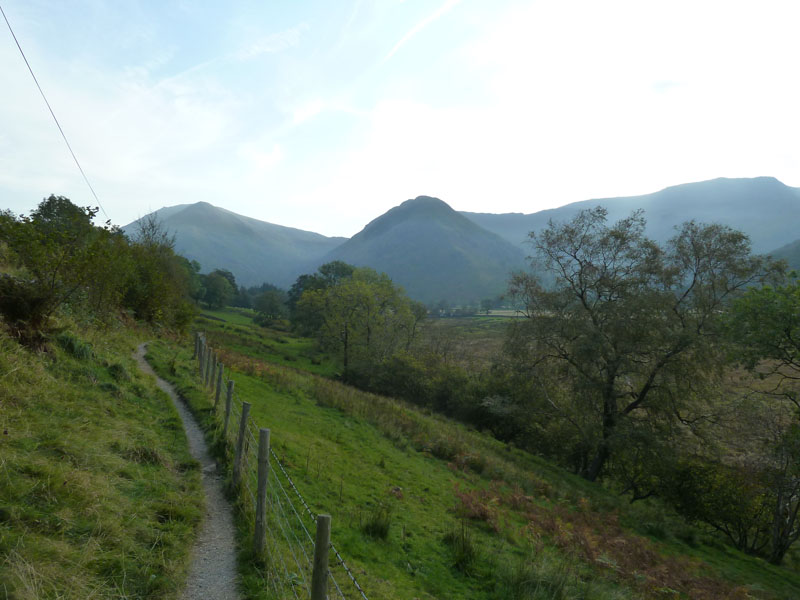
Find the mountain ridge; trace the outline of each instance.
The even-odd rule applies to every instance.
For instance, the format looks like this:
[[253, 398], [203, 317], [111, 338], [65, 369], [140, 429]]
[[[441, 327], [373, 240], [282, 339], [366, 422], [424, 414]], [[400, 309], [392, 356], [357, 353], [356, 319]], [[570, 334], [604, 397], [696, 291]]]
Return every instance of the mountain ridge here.
[[[533, 213], [478, 213], [454, 210], [439, 198], [424, 195], [405, 201], [375, 218], [352, 238], [334, 237], [262, 221], [202, 202], [165, 207], [153, 213], [176, 238], [176, 251], [201, 263], [204, 272], [223, 267], [233, 272], [240, 283], [252, 286], [267, 282], [288, 288], [300, 274], [313, 272], [321, 263], [339, 259], [386, 272], [414, 298], [428, 301], [474, 301], [503, 292], [510, 270], [525, 267], [525, 256], [530, 253], [528, 232], [541, 230], [551, 220], [566, 221], [583, 209], [601, 205], [607, 208], [609, 223], [628, 216], [634, 209], [644, 208], [648, 235], [662, 243], [674, 234], [674, 227], [687, 220], [723, 223], [750, 235], [754, 253], [776, 252], [798, 239], [795, 223], [800, 222], [800, 189], [787, 186], [774, 177], [722, 178], [673, 186], [646, 195], [585, 200]], [[135, 221], [122, 229], [129, 232], [135, 228]]]
[[[754, 252], [764, 253], [790, 242], [798, 237], [792, 223], [800, 221], [800, 189], [787, 186], [774, 177], [765, 176], [752, 178], [721, 178], [669, 186], [653, 193], [643, 195], [592, 199], [575, 202], [559, 207], [531, 213], [489, 213], [461, 212], [468, 218], [523, 248], [529, 232], [541, 230], [551, 220], [566, 221], [583, 209], [604, 206], [608, 211], [609, 223], [626, 217], [634, 210], [641, 208], [648, 223], [647, 234], [662, 243], [673, 234], [675, 226], [690, 219], [708, 223], [718, 222], [743, 231], [750, 236]], [[776, 226], [776, 214], [783, 215]]]
[[[190, 204], [166, 207], [152, 213], [169, 233], [175, 236], [176, 251], [192, 260], [197, 260], [205, 272], [220, 268], [232, 271], [240, 284], [250, 286], [268, 282], [288, 288], [302, 270], [346, 239], [327, 237], [317, 233], [270, 223], [235, 213], [206, 202]], [[134, 232], [140, 219], [121, 228], [127, 233]]]

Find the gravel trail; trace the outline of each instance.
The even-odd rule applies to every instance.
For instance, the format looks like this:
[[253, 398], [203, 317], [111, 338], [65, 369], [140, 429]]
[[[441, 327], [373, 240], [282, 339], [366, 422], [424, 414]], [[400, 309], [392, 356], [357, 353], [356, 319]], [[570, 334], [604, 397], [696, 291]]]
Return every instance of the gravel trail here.
[[223, 479], [217, 472], [216, 462], [210, 457], [203, 433], [192, 415], [171, 384], [157, 376], [145, 359], [146, 344], [141, 344], [134, 355], [142, 371], [155, 377], [158, 386], [171, 397], [182, 419], [192, 456], [201, 464], [203, 486], [205, 494], [205, 517], [192, 553], [192, 560], [185, 589], [180, 600], [239, 600], [240, 596], [236, 589], [236, 560], [234, 527], [231, 507], [223, 494]]

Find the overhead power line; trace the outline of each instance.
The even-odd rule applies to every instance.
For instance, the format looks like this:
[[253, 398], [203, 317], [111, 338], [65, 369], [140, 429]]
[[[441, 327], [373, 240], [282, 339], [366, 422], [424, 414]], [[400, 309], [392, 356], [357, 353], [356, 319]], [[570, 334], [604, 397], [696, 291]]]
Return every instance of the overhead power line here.
[[0, 10], [11, 34], [28, 69], [61, 135], [75, 163], [84, 179], [99, 207], [108, 220], [109, 218], [98, 197], [69, 142], [67, 137], [58, 120], [41, 86], [38, 81], [24, 52], [1, 5]]

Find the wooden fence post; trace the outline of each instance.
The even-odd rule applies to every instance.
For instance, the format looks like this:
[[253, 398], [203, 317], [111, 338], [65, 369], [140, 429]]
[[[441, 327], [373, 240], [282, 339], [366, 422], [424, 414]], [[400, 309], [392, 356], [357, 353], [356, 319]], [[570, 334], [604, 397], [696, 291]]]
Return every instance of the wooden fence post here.
[[234, 488], [238, 486], [241, 480], [241, 475], [245, 442], [247, 430], [247, 421], [251, 404], [247, 402], [243, 402], [238, 435], [237, 440], [235, 457], [232, 480]]
[[223, 380], [223, 367], [222, 362], [218, 363], [217, 376], [217, 381], [215, 395], [214, 409], [216, 410], [220, 399], [221, 391]]
[[319, 514], [317, 517], [311, 590], [311, 600], [327, 600], [328, 560], [328, 553], [330, 542], [330, 527], [331, 519], [330, 515]]
[[210, 384], [212, 392], [214, 391], [216, 382], [216, 376], [217, 358], [216, 353], [212, 357], [212, 362], [210, 378]]
[[265, 428], [259, 428], [259, 435], [258, 458], [258, 482], [255, 523], [254, 544], [254, 551], [257, 556], [264, 552], [266, 541], [266, 500], [269, 471], [270, 430]]
[[196, 359], [198, 355], [199, 337], [199, 332], [195, 331], [194, 334], [194, 349], [193, 353], [192, 360]]
[[207, 349], [207, 357], [205, 371], [205, 377], [204, 382], [206, 387], [208, 386], [211, 366], [213, 358], [213, 352], [209, 346]]
[[227, 443], [227, 433], [230, 416], [231, 412], [233, 395], [234, 389], [234, 383], [233, 379], [228, 381], [227, 389], [225, 411], [224, 419], [223, 436], [223, 443]]
[[204, 376], [204, 372], [205, 356], [204, 357], [205, 350], [205, 345], [204, 340], [201, 339], [200, 344], [198, 358], [198, 370], [201, 380]]

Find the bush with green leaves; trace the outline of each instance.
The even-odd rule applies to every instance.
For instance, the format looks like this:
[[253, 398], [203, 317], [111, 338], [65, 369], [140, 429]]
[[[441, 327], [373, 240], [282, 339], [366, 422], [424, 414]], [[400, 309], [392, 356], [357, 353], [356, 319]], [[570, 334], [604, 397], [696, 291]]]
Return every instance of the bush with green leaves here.
[[3, 248], [3, 260], [8, 271], [0, 276], [0, 315], [12, 333], [23, 343], [36, 346], [43, 344], [53, 327], [51, 319], [58, 310], [69, 306], [71, 314], [103, 318], [122, 309], [130, 309], [137, 318], [179, 328], [186, 327], [194, 314], [192, 306], [187, 300], [191, 273], [187, 261], [174, 253], [174, 242], [154, 220], [145, 220], [135, 240], [128, 239], [121, 230], [107, 222], [99, 227], [93, 224], [98, 208], [78, 207], [65, 197], [52, 195], [40, 203], [30, 215], [15, 216], [8, 212], [0, 214], [0, 243]]

